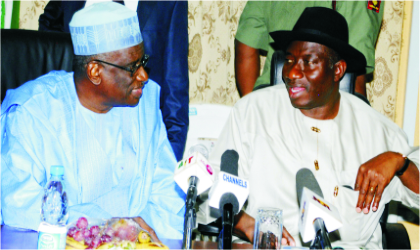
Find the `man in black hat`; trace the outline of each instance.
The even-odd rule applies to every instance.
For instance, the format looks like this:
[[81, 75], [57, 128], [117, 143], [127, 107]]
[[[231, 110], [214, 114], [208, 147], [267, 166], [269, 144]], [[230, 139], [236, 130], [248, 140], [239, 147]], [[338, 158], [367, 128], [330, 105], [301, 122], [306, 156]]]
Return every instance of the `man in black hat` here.
[[250, 182], [250, 191], [247, 206], [236, 218], [236, 234], [252, 242], [254, 231], [255, 218], [259, 207], [273, 207], [283, 209], [284, 230], [282, 243], [289, 245], [300, 245], [298, 225], [300, 214], [295, 187], [296, 172], [304, 167], [311, 170], [320, 186], [326, 202], [337, 208], [341, 215], [342, 227], [330, 235], [332, 246], [344, 247], [382, 248], [382, 236], [378, 222], [386, 204], [391, 200], [399, 200], [408, 206], [419, 207], [419, 171], [418, 148], [409, 147], [405, 133], [394, 123], [351, 94], [339, 91], [339, 82], [348, 68], [355, 70], [366, 66], [365, 56], [348, 44], [348, 30], [346, 21], [340, 14], [327, 8], [315, 7], [305, 9], [292, 31], [279, 31], [271, 33], [276, 45], [285, 52], [286, 60], [283, 69], [283, 78], [286, 84], [263, 89], [249, 94], [237, 102], [210, 158], [212, 165], [217, 168], [223, 152], [227, 149], [235, 149], [239, 154], [239, 175]]
[[[365, 55], [367, 62], [367, 66], [363, 72], [357, 73], [354, 85], [354, 91], [366, 97], [366, 84], [372, 73], [375, 65], [375, 46], [380, 29], [384, 10], [384, 2], [378, 1], [377, 8], [370, 8], [366, 1], [345, 1], [326, 0], [322, 1], [248, 1], [241, 15], [235, 37], [235, 75], [238, 91], [243, 96], [257, 89], [270, 82], [270, 68], [272, 57], [274, 50], [270, 45], [273, 40], [268, 33], [279, 30], [291, 30], [306, 7], [324, 7], [332, 9], [344, 16], [349, 26], [349, 43]], [[264, 54], [265, 51], [267, 54], [265, 63], [261, 74], [260, 69], [260, 54]], [[341, 83], [341, 89], [349, 89], [348, 85]]]

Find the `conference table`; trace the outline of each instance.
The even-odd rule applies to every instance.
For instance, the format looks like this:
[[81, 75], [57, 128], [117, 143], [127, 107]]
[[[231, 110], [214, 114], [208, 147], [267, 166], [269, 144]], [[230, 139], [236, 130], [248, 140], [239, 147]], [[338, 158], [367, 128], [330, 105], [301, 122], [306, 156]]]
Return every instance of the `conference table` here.
[[[1, 232], [0, 236], [1, 240], [1, 249], [37, 249], [38, 236], [38, 232], [32, 230], [15, 228], [4, 225], [1, 228]], [[193, 249], [217, 249], [217, 243], [213, 242], [193, 241]], [[182, 240], [165, 239], [161, 239], [162, 243], [169, 247], [171, 249], [182, 249]], [[233, 249], [252, 249], [252, 244], [232, 244]]]

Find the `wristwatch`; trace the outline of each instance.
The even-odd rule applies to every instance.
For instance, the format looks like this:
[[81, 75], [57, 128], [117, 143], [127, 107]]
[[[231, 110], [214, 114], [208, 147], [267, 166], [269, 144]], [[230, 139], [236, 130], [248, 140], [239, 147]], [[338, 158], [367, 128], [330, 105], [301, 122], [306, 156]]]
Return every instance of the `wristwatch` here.
[[402, 168], [394, 174], [397, 176], [399, 176], [403, 175], [404, 171], [405, 172], [409, 165], [410, 161], [407, 156], [404, 155], [400, 153], [401, 155], [404, 159], [404, 164]]

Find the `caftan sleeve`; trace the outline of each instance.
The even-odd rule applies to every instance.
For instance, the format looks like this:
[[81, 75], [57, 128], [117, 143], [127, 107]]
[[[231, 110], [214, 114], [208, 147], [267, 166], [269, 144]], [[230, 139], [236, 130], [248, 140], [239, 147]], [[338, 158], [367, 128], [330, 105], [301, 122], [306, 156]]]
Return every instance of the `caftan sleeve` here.
[[166, 129], [162, 122], [159, 130], [158, 149], [154, 161], [154, 171], [149, 178], [153, 178], [150, 190], [149, 199], [145, 208], [140, 212], [140, 216], [144, 219], [146, 223], [154, 229], [159, 238], [174, 239], [182, 239], [183, 235], [183, 228], [185, 208], [185, 194], [177, 185], [174, 180], [174, 170], [176, 166], [176, 162], [172, 148], [166, 135]]
[[[15, 227], [37, 230], [40, 222], [40, 216], [41, 202], [44, 191], [44, 187], [50, 175], [49, 167], [52, 165], [63, 165], [66, 173], [71, 167], [67, 160], [59, 141], [55, 136], [47, 119], [43, 118], [41, 113], [35, 114], [24, 106], [14, 105], [1, 115], [2, 125], [1, 170], [1, 193], [2, 215], [4, 224]], [[77, 203], [69, 200], [69, 220], [83, 216], [101, 218], [107, 218], [111, 216], [97, 205], [92, 203], [73, 205], [71, 204]]]

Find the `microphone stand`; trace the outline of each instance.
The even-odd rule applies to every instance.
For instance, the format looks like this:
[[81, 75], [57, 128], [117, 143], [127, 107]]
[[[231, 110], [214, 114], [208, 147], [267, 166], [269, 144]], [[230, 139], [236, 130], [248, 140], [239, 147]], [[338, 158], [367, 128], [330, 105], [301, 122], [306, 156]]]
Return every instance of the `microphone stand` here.
[[316, 234], [314, 239], [311, 244], [310, 249], [332, 249], [327, 230], [326, 230], [324, 222], [321, 218], [317, 218], [313, 223]]
[[228, 204], [223, 205], [222, 222], [222, 229], [219, 235], [218, 246], [219, 249], [232, 249], [232, 240], [233, 226], [234, 220], [233, 205], [230, 203], [226, 203]]
[[183, 238], [182, 249], [191, 249], [192, 247], [192, 232], [195, 227], [196, 229], [196, 215], [195, 206], [197, 195], [197, 186], [199, 179], [195, 176], [191, 176], [189, 180], [189, 186], [186, 199], [186, 209], [184, 217], [184, 231]]

